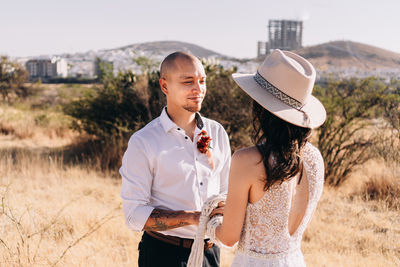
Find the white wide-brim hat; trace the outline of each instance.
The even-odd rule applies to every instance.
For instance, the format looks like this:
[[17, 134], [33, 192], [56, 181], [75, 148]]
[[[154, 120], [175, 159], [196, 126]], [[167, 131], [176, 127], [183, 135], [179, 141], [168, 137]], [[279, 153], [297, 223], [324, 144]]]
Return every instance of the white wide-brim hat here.
[[266, 57], [264, 61], [255, 74], [241, 74], [235, 73], [232, 76], [236, 83], [251, 97], [263, 107], [278, 117], [286, 121], [295, 125], [307, 128], [316, 128], [323, 124], [326, 118], [326, 111], [322, 104], [318, 99], [311, 95], [316, 76], [315, 70], [311, 63], [302, 57], [292, 52], [275, 49], [271, 54]]

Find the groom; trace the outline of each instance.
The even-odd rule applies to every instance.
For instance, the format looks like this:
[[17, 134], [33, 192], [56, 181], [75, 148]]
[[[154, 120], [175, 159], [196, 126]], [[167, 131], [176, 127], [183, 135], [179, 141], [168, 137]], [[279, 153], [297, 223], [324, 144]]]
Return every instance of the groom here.
[[[226, 193], [231, 156], [228, 135], [219, 123], [201, 116], [199, 112], [206, 92], [206, 75], [201, 62], [194, 56], [181, 52], [176, 52], [167, 56], [162, 62], [160, 72], [160, 85], [162, 92], [166, 95], [167, 103], [160, 116], [132, 135], [122, 161], [120, 172], [122, 179], [121, 197], [127, 226], [134, 231], [144, 231], [139, 247], [139, 266], [186, 266], [196, 232], [202, 206], [209, 196]], [[203, 266], [219, 266], [220, 253], [219, 248], [205, 239]], [[223, 205], [215, 213], [223, 213]]]

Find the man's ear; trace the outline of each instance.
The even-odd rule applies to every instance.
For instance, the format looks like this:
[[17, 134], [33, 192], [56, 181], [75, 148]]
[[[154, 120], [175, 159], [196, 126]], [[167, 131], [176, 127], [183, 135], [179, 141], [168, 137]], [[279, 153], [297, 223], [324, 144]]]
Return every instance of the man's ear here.
[[165, 78], [160, 78], [159, 81], [160, 86], [163, 93], [166, 95], [168, 94], [167, 86], [167, 82]]

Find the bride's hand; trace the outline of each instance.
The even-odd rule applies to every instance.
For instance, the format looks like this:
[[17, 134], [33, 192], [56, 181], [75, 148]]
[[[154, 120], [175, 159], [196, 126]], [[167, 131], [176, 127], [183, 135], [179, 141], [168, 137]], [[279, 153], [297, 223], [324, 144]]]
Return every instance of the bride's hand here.
[[222, 202], [219, 202], [217, 207], [211, 212], [210, 217], [211, 218], [216, 215], [223, 215], [225, 206], [225, 201], [220, 201]]

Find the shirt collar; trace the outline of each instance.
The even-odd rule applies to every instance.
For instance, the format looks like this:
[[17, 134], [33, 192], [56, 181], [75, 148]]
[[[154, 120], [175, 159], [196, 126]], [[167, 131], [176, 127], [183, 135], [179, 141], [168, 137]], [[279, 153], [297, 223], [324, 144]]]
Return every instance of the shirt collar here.
[[[178, 126], [172, 121], [167, 112], [167, 107], [164, 107], [160, 116], [160, 120], [161, 124], [165, 131], [165, 132], [169, 132], [172, 128], [178, 128]], [[195, 117], [197, 128], [201, 129], [200, 130], [204, 127], [204, 123], [201, 117], [200, 113], [196, 112]]]
[[197, 128], [199, 128], [201, 131], [202, 129], [204, 126], [204, 125], [203, 121], [199, 112], [198, 111], [195, 115], [195, 117]]

